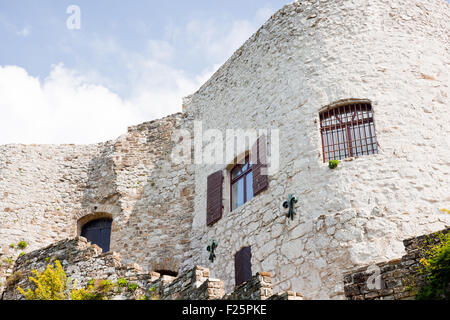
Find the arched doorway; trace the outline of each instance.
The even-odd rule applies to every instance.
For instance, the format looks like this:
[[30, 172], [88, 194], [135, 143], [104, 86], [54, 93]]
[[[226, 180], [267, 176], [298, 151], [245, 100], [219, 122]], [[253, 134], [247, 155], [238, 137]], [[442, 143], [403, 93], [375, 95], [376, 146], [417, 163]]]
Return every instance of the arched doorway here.
[[102, 249], [103, 253], [110, 251], [110, 245], [111, 231], [112, 219], [108, 218], [101, 218], [103, 219], [98, 219], [90, 221], [83, 225], [81, 231], [81, 236], [86, 238], [90, 242], [97, 245]]

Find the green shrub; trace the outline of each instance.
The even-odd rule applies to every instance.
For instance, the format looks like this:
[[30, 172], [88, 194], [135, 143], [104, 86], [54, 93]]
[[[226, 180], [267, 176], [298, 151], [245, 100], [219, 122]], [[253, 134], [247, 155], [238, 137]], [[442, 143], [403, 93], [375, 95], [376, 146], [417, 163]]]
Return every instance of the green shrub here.
[[128, 283], [128, 281], [126, 279], [122, 278], [120, 279], [118, 279], [117, 284], [118, 286], [122, 288], [123, 287], [127, 287]]
[[159, 300], [159, 296], [156, 292], [156, 287], [154, 286], [152, 287], [148, 290], [148, 291], [150, 295], [150, 299], [153, 300]]
[[16, 289], [28, 300], [105, 300], [108, 294], [115, 284], [108, 280], [91, 280], [89, 283], [87, 288], [76, 289], [76, 280], [71, 290], [69, 290], [69, 283], [71, 279], [67, 278], [66, 274], [58, 260], [55, 260], [54, 265], [48, 264], [46, 268], [43, 272], [39, 272], [36, 270], [32, 270], [34, 277], [29, 277], [29, 280], [34, 284], [34, 292], [31, 288], [26, 291], [19, 287]]
[[423, 275], [425, 284], [420, 288], [416, 298], [418, 300], [446, 300], [450, 299], [450, 233], [439, 236], [440, 240], [440, 243], [430, 246], [429, 249], [425, 250], [425, 258], [420, 260], [421, 266], [419, 273]]
[[29, 277], [29, 279], [36, 287], [34, 291], [29, 289], [25, 292], [20, 286], [16, 289], [28, 300], [66, 300], [67, 298], [65, 293], [66, 287], [66, 274], [63, 269], [60, 262], [57, 259], [54, 266], [49, 264], [43, 272], [39, 272], [36, 270], [31, 270], [35, 277]]
[[18, 244], [18, 247], [23, 250], [24, 249], [26, 248], [28, 244], [24, 241], [20, 241]]
[[337, 167], [339, 164], [339, 160], [330, 160], [329, 163], [329, 168], [332, 169], [338, 168]]
[[138, 287], [138, 285], [134, 283], [130, 283], [128, 286], [128, 290], [131, 292], [134, 292]]

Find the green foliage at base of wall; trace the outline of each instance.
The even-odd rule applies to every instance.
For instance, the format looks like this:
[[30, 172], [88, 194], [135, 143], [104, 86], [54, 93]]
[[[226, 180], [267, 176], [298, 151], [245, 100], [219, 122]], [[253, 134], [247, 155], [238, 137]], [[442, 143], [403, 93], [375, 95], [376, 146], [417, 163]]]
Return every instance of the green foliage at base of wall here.
[[36, 270], [32, 270], [34, 277], [29, 277], [29, 280], [36, 286], [35, 290], [27, 289], [29, 290], [25, 291], [20, 287], [16, 289], [28, 300], [67, 300], [66, 291], [66, 283], [67, 277], [59, 261], [55, 261], [54, 265], [49, 264], [44, 271], [40, 272]]
[[425, 258], [420, 260], [421, 266], [418, 273], [424, 276], [424, 285], [421, 286], [416, 296], [417, 300], [450, 300], [450, 233], [439, 235], [439, 243], [427, 247], [424, 251]]
[[118, 279], [117, 284], [117, 286], [121, 288], [129, 286], [128, 285], [128, 281], [126, 279], [122, 278], [120, 279]]
[[111, 281], [107, 280], [93, 280], [95, 281], [90, 281], [87, 288], [75, 289], [71, 291], [71, 300], [107, 300], [107, 297], [114, 287], [114, 285]]
[[134, 283], [130, 283], [128, 286], [128, 291], [133, 292], [138, 288], [138, 285]]
[[72, 280], [68, 278], [59, 261], [55, 260], [54, 264], [48, 264], [45, 270], [41, 272], [32, 269], [32, 273], [34, 276], [29, 277], [30, 282], [34, 285], [34, 290], [30, 289], [26, 291], [19, 286], [17, 290], [24, 296], [26, 300], [106, 300], [108, 295], [116, 285], [114, 283], [108, 280], [91, 280], [86, 288], [77, 289], [77, 284], [75, 280], [72, 286]]

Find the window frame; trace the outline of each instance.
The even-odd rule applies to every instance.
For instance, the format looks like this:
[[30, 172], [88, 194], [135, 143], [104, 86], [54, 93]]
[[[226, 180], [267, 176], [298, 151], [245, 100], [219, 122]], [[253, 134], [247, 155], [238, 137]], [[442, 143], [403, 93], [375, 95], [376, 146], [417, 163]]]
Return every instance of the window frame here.
[[[243, 164], [235, 164], [230, 170], [230, 212], [232, 212], [236, 210], [246, 203], [248, 202], [247, 199], [247, 176], [251, 173], [253, 172], [253, 164], [251, 164], [249, 155], [247, 155], [245, 159], [245, 163]], [[243, 179], [244, 185], [243, 189], [244, 191], [244, 201], [242, 205], [237, 207], [233, 210], [233, 185], [239, 182], [242, 178]], [[248, 169], [233, 179], [233, 171], [239, 166], [243, 165], [248, 164]], [[255, 196], [253, 194], [252, 198]], [[253, 175], [252, 178], [253, 180]], [[252, 192], [253, 193], [253, 189]]]
[[[240, 286], [248, 281], [252, 278], [252, 247], [248, 246], [242, 248], [234, 254], [235, 287], [236, 288]], [[243, 259], [247, 257], [249, 259]]]
[[[375, 126], [374, 113], [372, 105], [370, 101], [345, 101], [347, 102], [332, 105], [319, 112], [320, 132], [322, 145], [323, 161], [325, 163], [330, 160], [340, 160], [355, 157], [378, 154], [378, 147]], [[328, 132], [330, 132], [331, 138], [331, 145], [328, 140], [329, 136]], [[332, 123], [326, 124], [327, 120]], [[341, 116], [346, 118], [341, 120]], [[330, 147], [334, 148], [330, 151]], [[358, 115], [361, 114], [361, 119]], [[358, 137], [355, 136], [358, 132]], [[358, 149], [360, 150], [358, 155]]]

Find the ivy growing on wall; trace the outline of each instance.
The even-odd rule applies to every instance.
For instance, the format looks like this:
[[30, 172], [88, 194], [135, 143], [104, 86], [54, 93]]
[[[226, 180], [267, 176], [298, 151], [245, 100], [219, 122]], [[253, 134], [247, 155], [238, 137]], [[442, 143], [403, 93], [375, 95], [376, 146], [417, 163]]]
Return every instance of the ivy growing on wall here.
[[450, 299], [450, 233], [445, 234], [440, 234], [438, 244], [427, 245], [423, 252], [425, 257], [420, 260], [419, 274], [423, 275], [424, 279], [424, 285], [419, 290], [416, 296], [416, 300], [446, 300]]

